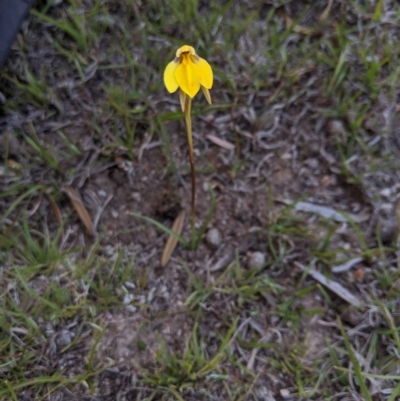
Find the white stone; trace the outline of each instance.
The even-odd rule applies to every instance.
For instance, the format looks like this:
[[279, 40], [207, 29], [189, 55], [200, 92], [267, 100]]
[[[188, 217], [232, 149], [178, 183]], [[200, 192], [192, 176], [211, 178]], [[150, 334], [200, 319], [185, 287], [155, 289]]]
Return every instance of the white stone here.
[[206, 239], [208, 245], [214, 248], [216, 248], [221, 244], [222, 240], [221, 234], [219, 230], [216, 228], [212, 228], [207, 232]]
[[391, 188], [386, 188], [384, 189], [380, 192], [381, 197], [382, 196], [388, 198], [391, 196]]
[[154, 287], [152, 288], [151, 288], [147, 295], [147, 302], [150, 303], [151, 303], [154, 297], [155, 291], [156, 293], [156, 288]]
[[127, 312], [134, 313], [138, 310], [137, 309], [135, 306], [131, 305], [127, 305], [125, 308]]
[[330, 120], [327, 127], [329, 134], [334, 135], [338, 134], [343, 135], [345, 132], [345, 130], [343, 122], [341, 120], [333, 119], [335, 120]]
[[127, 282], [124, 282], [124, 284], [127, 289], [134, 290], [136, 287], [134, 283], [129, 281], [125, 281]]
[[130, 293], [126, 294], [125, 294], [123, 298], [123, 302], [125, 305], [129, 305], [134, 299], [134, 295]]
[[248, 267], [251, 268], [258, 268], [264, 265], [266, 261], [266, 258], [264, 253], [256, 251], [256, 252], [251, 253], [248, 260]]
[[281, 389], [280, 391], [280, 395], [285, 399], [290, 398], [290, 391], [287, 389]]

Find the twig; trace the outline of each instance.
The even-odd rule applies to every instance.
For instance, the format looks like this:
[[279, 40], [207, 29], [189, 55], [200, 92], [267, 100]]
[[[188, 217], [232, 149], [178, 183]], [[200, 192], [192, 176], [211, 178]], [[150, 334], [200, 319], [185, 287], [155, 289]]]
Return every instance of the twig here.
[[362, 306], [362, 302], [339, 283], [328, 279], [324, 275], [313, 268], [308, 268], [299, 263], [295, 261], [294, 263], [303, 271], [308, 274], [320, 283], [336, 294], [351, 305], [358, 307]]
[[349, 270], [354, 266], [359, 263], [363, 261], [363, 258], [361, 257], [356, 257], [358, 258], [354, 258], [343, 264], [336, 266], [332, 267], [331, 270], [334, 273], [340, 273], [345, 272]]

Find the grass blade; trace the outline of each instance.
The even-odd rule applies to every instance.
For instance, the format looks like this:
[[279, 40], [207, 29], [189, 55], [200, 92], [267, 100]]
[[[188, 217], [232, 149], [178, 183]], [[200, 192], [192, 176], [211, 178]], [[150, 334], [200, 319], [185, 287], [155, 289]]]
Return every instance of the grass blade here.
[[354, 368], [355, 375], [363, 395], [367, 401], [373, 401], [368, 389], [365, 383], [361, 368], [355, 355], [352, 346], [345, 330], [342, 322], [339, 316], [337, 320], [347, 350], [352, 364]]
[[[161, 262], [161, 266], [164, 267], [166, 266], [172, 254], [176, 247], [178, 242], [178, 238], [176, 236], [170, 235], [164, 248], [162, 255]], [[176, 233], [179, 237], [182, 232], [186, 211], [182, 210], [178, 215], [175, 220], [172, 227], [172, 232]]]

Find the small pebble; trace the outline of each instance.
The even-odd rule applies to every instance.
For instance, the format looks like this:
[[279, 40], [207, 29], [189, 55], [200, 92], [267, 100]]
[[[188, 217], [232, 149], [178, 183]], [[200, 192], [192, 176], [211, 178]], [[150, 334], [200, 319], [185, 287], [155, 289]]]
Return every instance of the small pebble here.
[[281, 397], [285, 399], [290, 398], [290, 391], [287, 389], [281, 389], [280, 392]]
[[98, 195], [101, 197], [105, 198], [107, 195], [107, 193], [103, 190], [102, 189], [98, 191]]
[[112, 210], [111, 213], [112, 217], [115, 219], [119, 217], [119, 213], [115, 210]]
[[345, 130], [343, 122], [341, 120], [333, 119], [334, 120], [330, 120], [327, 127], [329, 134], [334, 135], [345, 135]]
[[154, 297], [154, 296], [156, 289], [154, 286], [153, 288], [151, 288], [147, 295], [147, 302], [150, 303], [151, 303]]
[[116, 250], [110, 245], [106, 245], [105, 249], [105, 253], [109, 256], [114, 256], [112, 255], [116, 254]]
[[134, 283], [129, 281], [125, 281], [124, 284], [125, 287], [130, 290], [134, 290], [136, 287]]
[[377, 228], [379, 232], [380, 240], [385, 244], [389, 244], [394, 240], [396, 239], [397, 231], [398, 223], [397, 225], [396, 217], [395, 217], [391, 220], [387, 219], [379, 218], [377, 224]]
[[127, 305], [125, 308], [126, 311], [131, 313], [135, 313], [137, 310], [137, 308], [135, 306], [131, 305]]
[[129, 293], [127, 294], [125, 294], [123, 298], [123, 302], [125, 305], [129, 305], [134, 299], [134, 295]]
[[386, 188], [380, 191], [380, 195], [383, 197], [390, 198], [391, 194], [392, 193], [391, 188]]
[[209, 113], [203, 116], [203, 117], [206, 122], [210, 123], [214, 120], [215, 116], [215, 114], [213, 113]]
[[52, 323], [50, 322], [46, 322], [43, 326], [42, 331], [43, 331], [46, 338], [50, 338], [54, 333], [54, 328]]
[[133, 192], [131, 195], [131, 197], [134, 201], [139, 202], [140, 202], [141, 198], [141, 196], [139, 192]]
[[355, 327], [360, 324], [363, 320], [363, 315], [360, 311], [350, 310], [345, 310], [341, 315], [341, 319], [352, 326]]
[[251, 268], [258, 268], [264, 265], [266, 260], [265, 254], [261, 252], [256, 251], [256, 252], [251, 253], [248, 260], [248, 267]]
[[216, 228], [212, 228], [207, 232], [206, 239], [208, 245], [213, 248], [216, 248], [221, 244], [222, 240], [221, 234], [219, 230]]
[[60, 350], [64, 348], [69, 345], [74, 337], [74, 335], [71, 331], [64, 329], [58, 333], [55, 341], [56, 343], [57, 349]]
[[305, 162], [308, 166], [315, 170], [316, 169], [319, 167], [319, 163], [318, 159], [314, 158], [310, 158], [305, 161]]

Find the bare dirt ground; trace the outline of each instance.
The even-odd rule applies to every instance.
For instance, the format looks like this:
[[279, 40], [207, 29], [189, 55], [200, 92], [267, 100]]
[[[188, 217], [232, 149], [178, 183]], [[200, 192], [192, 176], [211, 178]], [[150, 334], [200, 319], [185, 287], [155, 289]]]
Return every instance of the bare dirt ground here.
[[[398, 71], [399, 7], [396, 2], [290, 1], [249, 1], [212, 4], [205, 2], [172, 2], [62, 1], [50, 7], [41, 1], [25, 23], [0, 77], [1, 210], [3, 217], [0, 225], [2, 313], [0, 379], [8, 384], [1, 387], [0, 400], [160, 400], [395, 400], [399, 375], [399, 289], [397, 204], [399, 189]], [[207, 109], [201, 96], [196, 96], [193, 123], [197, 179], [197, 227], [202, 225], [214, 204], [215, 209], [196, 251], [179, 244], [166, 267], [160, 267], [160, 258], [168, 236], [154, 225], [129, 213], [134, 212], [170, 227], [181, 210], [187, 210], [183, 236], [190, 238], [190, 175], [184, 126], [177, 95], [168, 95], [162, 85], [162, 70], [182, 41], [192, 44], [214, 66], [213, 106]], [[72, 205], [69, 187], [78, 193], [95, 227], [93, 236]], [[215, 137], [226, 141], [217, 145]]]

